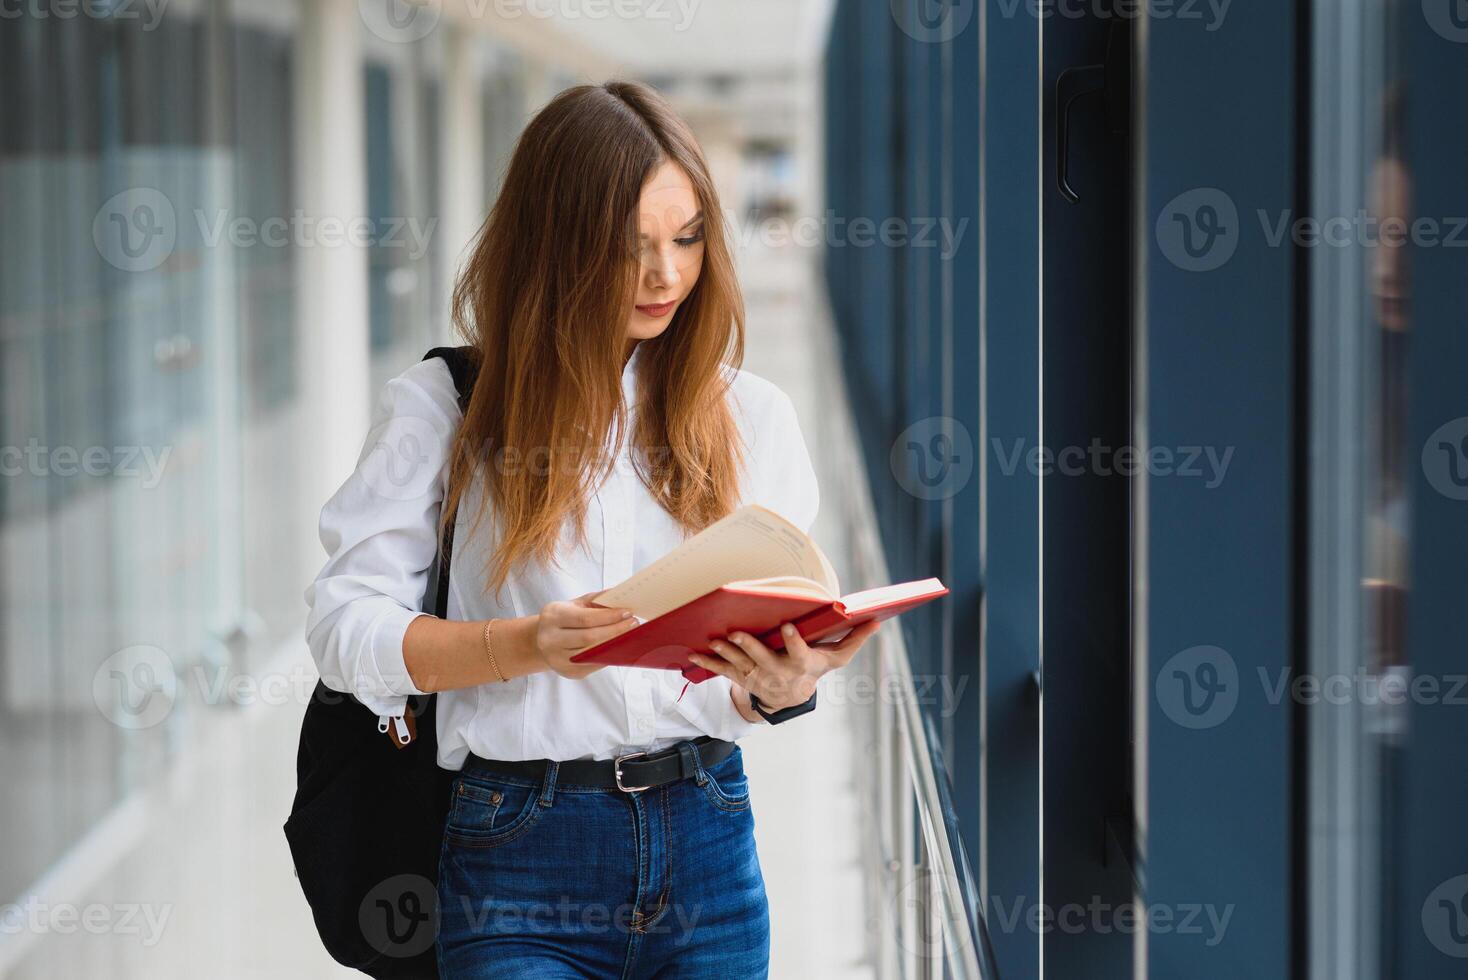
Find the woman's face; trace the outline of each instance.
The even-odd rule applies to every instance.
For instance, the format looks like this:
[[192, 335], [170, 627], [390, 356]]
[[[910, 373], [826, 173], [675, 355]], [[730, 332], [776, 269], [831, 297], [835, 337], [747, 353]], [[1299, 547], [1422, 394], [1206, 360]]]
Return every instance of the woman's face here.
[[[1410, 322], [1411, 296], [1409, 253], [1402, 239], [1403, 232], [1410, 227], [1412, 176], [1403, 161], [1392, 158], [1383, 158], [1377, 163], [1370, 181], [1370, 211], [1379, 222], [1378, 229], [1389, 227], [1390, 231], [1378, 231], [1376, 246], [1371, 251], [1371, 282], [1379, 321], [1386, 330], [1407, 331]], [[1394, 222], [1395, 226], [1386, 226], [1387, 221]]]
[[639, 203], [638, 222], [638, 279], [634, 307], [629, 313], [627, 336], [628, 340], [644, 340], [658, 337], [671, 322], [676, 310], [692, 291], [701, 273], [704, 256], [704, 216], [701, 211], [692, 182], [686, 173], [675, 164], [665, 161], [645, 183]]

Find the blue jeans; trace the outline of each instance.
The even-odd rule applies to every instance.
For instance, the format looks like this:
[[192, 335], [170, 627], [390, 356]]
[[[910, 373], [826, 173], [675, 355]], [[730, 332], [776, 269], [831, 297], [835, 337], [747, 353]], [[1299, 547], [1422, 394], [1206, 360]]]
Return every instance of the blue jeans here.
[[553, 762], [540, 781], [507, 777], [468, 766], [456, 777], [440, 860], [438, 964], [442, 980], [593, 978], [732, 978], [766, 978], [769, 958], [768, 905], [753, 836], [754, 822], [740, 748], [705, 770], [691, 742], [685, 742], [696, 764], [695, 776], [654, 788], [633, 792], [561, 783]]

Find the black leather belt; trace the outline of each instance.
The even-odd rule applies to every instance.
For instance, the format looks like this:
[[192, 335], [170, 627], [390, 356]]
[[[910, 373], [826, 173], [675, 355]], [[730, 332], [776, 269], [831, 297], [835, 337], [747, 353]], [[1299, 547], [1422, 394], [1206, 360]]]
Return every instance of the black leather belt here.
[[[680, 743], [655, 753], [628, 753], [609, 760], [571, 760], [558, 762], [557, 781], [569, 784], [632, 791], [651, 788], [692, 776], [694, 772], [692, 752], [679, 752]], [[475, 770], [536, 780], [543, 779], [548, 760], [503, 761], [486, 759], [470, 754], [464, 765], [464, 771]], [[699, 760], [705, 770], [726, 759], [734, 750], [736, 743], [705, 736], [684, 740], [697, 747]]]

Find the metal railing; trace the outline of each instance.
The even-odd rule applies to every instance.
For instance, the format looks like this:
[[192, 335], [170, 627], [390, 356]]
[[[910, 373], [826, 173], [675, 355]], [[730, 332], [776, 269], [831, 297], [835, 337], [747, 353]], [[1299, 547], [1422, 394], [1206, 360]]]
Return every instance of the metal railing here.
[[[846, 670], [865, 674], [877, 696], [855, 714], [874, 778], [861, 789], [867, 803], [863, 833], [870, 923], [874, 926], [876, 971], [881, 978], [953, 977], [962, 980], [998, 980], [980, 897], [960, 835], [939, 735], [918, 700], [902, 631], [895, 621], [873, 638], [874, 656], [865, 653]], [[831, 452], [825, 471], [840, 473], [841, 494], [831, 494], [849, 548], [850, 567], [842, 576], [847, 591], [890, 582], [852, 414], [839, 385], [831, 385], [822, 421], [821, 444]], [[838, 363], [833, 330], [827, 328], [822, 338], [828, 363]]]

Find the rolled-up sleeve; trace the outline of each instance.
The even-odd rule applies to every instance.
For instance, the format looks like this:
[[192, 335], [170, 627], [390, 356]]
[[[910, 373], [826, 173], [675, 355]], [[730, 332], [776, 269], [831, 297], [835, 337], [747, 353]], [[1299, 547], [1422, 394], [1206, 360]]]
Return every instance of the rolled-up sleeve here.
[[328, 559], [305, 595], [309, 608], [306, 627], [307, 644], [327, 687], [353, 695], [378, 715], [401, 716], [408, 696], [426, 693], [416, 687], [404, 663], [403, 640], [409, 623], [423, 612], [429, 570], [436, 556], [438, 522], [446, 488], [446, 461], [460, 415], [451, 376], [443, 360], [433, 359], [415, 365], [385, 385], [374, 408], [371, 428], [353, 472], [322, 509], [318, 531]]
[[[710, 736], [725, 740], [734, 740], [770, 726], [762, 721], [749, 722], [739, 712], [731, 699], [731, 680], [716, 675], [698, 684], [689, 684], [676, 703], [676, 708], [685, 719]], [[682, 678], [673, 674], [668, 680], [677, 682], [672, 688], [675, 697], [683, 683]]]

